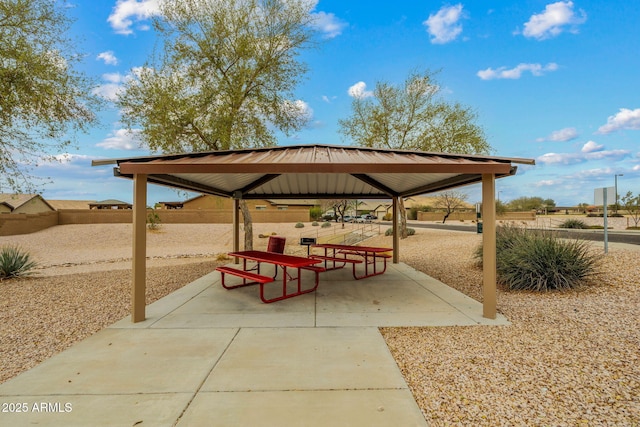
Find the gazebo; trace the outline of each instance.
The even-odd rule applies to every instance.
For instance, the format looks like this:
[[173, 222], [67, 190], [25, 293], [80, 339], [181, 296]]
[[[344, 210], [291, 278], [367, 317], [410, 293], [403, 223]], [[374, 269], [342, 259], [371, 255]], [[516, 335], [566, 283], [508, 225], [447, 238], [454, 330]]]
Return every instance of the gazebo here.
[[132, 322], [145, 321], [146, 257], [146, 206], [147, 184], [152, 183], [190, 191], [228, 197], [234, 199], [234, 251], [239, 250], [239, 202], [243, 199], [337, 199], [370, 199], [391, 198], [393, 202], [393, 263], [399, 263], [399, 239], [397, 215], [399, 199], [416, 195], [436, 192], [474, 183], [482, 183], [483, 223], [483, 316], [492, 319], [496, 318], [496, 254], [495, 219], [495, 179], [515, 175], [517, 167], [513, 164], [535, 164], [533, 159], [393, 150], [316, 144], [140, 157], [92, 161], [93, 166], [115, 164], [114, 176], [133, 179], [133, 239]]

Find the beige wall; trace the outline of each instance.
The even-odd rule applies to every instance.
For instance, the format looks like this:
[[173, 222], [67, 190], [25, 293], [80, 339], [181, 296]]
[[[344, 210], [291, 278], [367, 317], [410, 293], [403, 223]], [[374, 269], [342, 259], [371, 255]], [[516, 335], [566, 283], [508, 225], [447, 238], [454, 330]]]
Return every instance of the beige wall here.
[[0, 215], [0, 236], [6, 236], [23, 234], [27, 234], [42, 230], [53, 226], [58, 225], [58, 212], [53, 211], [36, 214], [4, 214]]
[[[536, 214], [532, 211], [530, 212], [508, 212], [501, 215], [497, 215], [497, 220], [510, 221], [510, 220], [515, 221], [519, 220], [528, 221], [532, 221], [536, 219]], [[417, 219], [420, 221], [442, 221], [445, 215], [445, 212], [417, 212]], [[476, 212], [454, 212], [448, 217], [447, 221], [472, 221], [476, 220]]]
[[[3, 236], [32, 233], [56, 225], [83, 224], [112, 223], [132, 223], [132, 210], [98, 210], [76, 209], [63, 209], [63, 210], [37, 214], [0, 214], [0, 235]], [[200, 210], [156, 210], [162, 224], [189, 223], [232, 223], [232, 209]], [[309, 209], [279, 210], [251, 211], [253, 223], [277, 223], [310, 222]]]

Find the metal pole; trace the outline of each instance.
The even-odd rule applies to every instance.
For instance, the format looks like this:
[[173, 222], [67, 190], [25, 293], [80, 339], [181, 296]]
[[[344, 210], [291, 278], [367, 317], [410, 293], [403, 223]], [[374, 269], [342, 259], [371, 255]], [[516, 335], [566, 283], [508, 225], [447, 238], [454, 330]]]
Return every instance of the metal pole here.
[[607, 209], [607, 188], [603, 188], [603, 207], [604, 229], [604, 253], [607, 254], [608, 252], [608, 230]]
[[615, 189], [615, 198], [614, 213], [617, 214], [618, 205], [617, 207], [618, 199], [617, 180], [618, 174], [615, 174], [615, 185], [614, 183]]
[[615, 174], [615, 207], [614, 209], [615, 211], [616, 216], [618, 212], [618, 191], [617, 180], [618, 176], [624, 176], [624, 174]]

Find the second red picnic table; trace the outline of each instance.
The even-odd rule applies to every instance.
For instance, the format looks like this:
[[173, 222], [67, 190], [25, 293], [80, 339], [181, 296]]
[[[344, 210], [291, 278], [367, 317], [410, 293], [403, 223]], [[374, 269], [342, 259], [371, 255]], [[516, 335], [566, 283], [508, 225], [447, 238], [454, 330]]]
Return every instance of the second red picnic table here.
[[[387, 263], [387, 259], [392, 257], [387, 253], [393, 250], [390, 248], [346, 245], [340, 244], [313, 244], [312, 248], [324, 248], [324, 255], [310, 255], [311, 258], [315, 258], [324, 261], [325, 265], [325, 269], [330, 270], [342, 268], [348, 263], [352, 264], [353, 268], [353, 275], [355, 279], [362, 279], [382, 274], [386, 271]], [[356, 268], [356, 264], [363, 263], [364, 260], [364, 275], [358, 275]], [[383, 267], [381, 271], [377, 267], [377, 261], [383, 260]], [[364, 259], [347, 258], [348, 255], [360, 257]], [[372, 272], [370, 272], [370, 266], [372, 266]], [[331, 262], [331, 267], [328, 266]]]

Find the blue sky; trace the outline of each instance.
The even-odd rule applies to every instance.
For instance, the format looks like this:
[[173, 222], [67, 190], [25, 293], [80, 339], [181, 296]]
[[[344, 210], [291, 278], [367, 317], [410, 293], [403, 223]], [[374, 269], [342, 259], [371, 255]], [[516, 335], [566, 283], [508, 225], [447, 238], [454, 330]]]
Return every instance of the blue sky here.
[[[318, 49], [305, 52], [302, 57], [310, 69], [296, 93], [296, 101], [302, 101], [312, 118], [309, 127], [293, 135], [280, 137], [279, 145], [320, 143], [327, 144], [352, 144], [339, 135], [337, 121], [349, 115], [352, 96], [367, 96], [378, 80], [400, 84], [413, 69], [440, 70], [437, 79], [447, 100], [475, 108], [496, 156], [535, 158], [537, 166], [520, 166], [517, 176], [496, 181], [502, 202], [527, 195], [554, 199], [559, 206], [593, 203], [595, 188], [611, 187], [618, 173], [618, 193], [640, 193], [640, 17], [640, 4], [634, 1], [610, 3], [596, 0], [554, 1], [523, 0], [443, 2], [437, 1], [308, 0], [315, 4], [314, 17], [322, 42]], [[158, 12], [158, 0], [68, 0], [69, 12], [76, 20], [71, 30], [80, 40], [79, 49], [87, 54], [82, 69], [99, 81], [96, 92], [111, 100], [133, 68], [142, 66], [156, 43], [149, 18]], [[69, 153], [61, 164], [43, 164], [35, 173], [53, 178], [53, 183], [46, 186], [44, 196], [51, 199], [132, 199], [132, 182], [114, 178], [109, 167], [90, 167], [91, 159], [127, 157], [148, 154], [120, 124], [118, 110], [112, 106], [100, 114], [102, 124], [80, 138], [80, 146]], [[182, 198], [174, 192], [152, 185], [148, 203]], [[463, 187], [472, 203], [481, 199], [478, 187]]]

